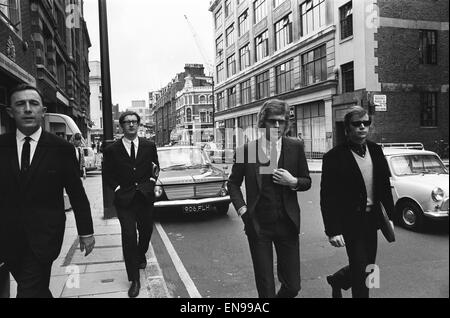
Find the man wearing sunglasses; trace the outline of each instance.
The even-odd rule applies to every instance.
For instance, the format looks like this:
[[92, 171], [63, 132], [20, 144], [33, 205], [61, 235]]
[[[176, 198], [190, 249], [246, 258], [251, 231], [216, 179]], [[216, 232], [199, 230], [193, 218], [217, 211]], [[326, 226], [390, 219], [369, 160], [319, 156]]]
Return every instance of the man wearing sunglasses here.
[[[128, 278], [131, 283], [128, 294], [131, 299], [139, 296], [140, 287], [140, 269], [145, 269], [147, 265], [146, 254], [148, 250], [153, 228], [154, 188], [159, 170], [159, 164], [156, 147], [154, 142], [138, 137], [138, 131], [140, 124], [140, 117], [136, 112], [123, 112], [118, 120], [125, 136], [104, 150], [104, 174], [106, 182], [115, 192], [114, 202], [122, 232], [122, 247]], [[139, 241], [137, 234], [136, 227], [139, 233]]]
[[369, 289], [366, 280], [370, 265], [374, 265], [377, 251], [377, 232], [380, 222], [380, 201], [384, 206], [391, 220], [393, 218], [394, 206], [389, 177], [390, 173], [387, 162], [380, 146], [367, 140], [371, 124], [371, 120], [366, 110], [356, 105], [345, 115], [344, 122], [347, 141], [335, 147], [324, 156], [323, 160], [321, 186], [321, 207], [325, 230], [331, 245], [338, 248], [345, 247], [350, 264], [334, 274], [327, 277], [327, 282], [331, 285], [333, 298], [342, 298], [341, 288], [347, 290], [352, 287], [352, 297], [357, 298], [369, 298]]

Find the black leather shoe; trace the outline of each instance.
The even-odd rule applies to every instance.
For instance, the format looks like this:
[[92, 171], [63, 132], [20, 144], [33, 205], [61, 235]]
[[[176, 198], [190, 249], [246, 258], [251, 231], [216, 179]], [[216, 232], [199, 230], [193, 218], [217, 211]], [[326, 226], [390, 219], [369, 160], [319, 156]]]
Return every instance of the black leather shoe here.
[[130, 282], [132, 283], [129, 289], [128, 294], [130, 298], [134, 298], [138, 296], [140, 291], [140, 281], [138, 280]]
[[340, 286], [339, 286], [332, 281], [332, 276], [330, 275], [329, 277], [328, 275], [326, 279], [328, 283], [332, 288], [332, 298], [342, 298], [342, 292]]

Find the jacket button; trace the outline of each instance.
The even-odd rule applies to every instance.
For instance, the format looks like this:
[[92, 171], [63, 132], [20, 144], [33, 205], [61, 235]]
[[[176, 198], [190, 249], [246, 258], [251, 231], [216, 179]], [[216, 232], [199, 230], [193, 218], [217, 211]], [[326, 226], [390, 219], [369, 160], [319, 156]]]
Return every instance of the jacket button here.
[[135, 186], [138, 186], [138, 183], [135, 183]]
[[134, 168], [132, 169], [135, 171], [138, 169]]

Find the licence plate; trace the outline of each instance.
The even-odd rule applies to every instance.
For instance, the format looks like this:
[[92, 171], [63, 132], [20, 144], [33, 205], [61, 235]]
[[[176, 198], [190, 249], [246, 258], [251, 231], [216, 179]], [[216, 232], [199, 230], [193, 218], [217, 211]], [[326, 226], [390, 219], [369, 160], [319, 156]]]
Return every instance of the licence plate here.
[[188, 214], [195, 213], [199, 213], [208, 212], [211, 208], [212, 207], [208, 204], [202, 204], [198, 205], [194, 205], [184, 206], [183, 208], [183, 212]]

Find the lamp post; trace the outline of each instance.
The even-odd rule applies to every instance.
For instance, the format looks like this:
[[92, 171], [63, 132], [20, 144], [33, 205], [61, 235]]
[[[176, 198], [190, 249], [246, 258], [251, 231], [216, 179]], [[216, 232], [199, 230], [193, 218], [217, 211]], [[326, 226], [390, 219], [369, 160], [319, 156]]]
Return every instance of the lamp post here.
[[[107, 10], [106, 0], [98, 0], [99, 8], [99, 22], [100, 38], [101, 60], [101, 70], [102, 92], [103, 114], [103, 142], [102, 147], [103, 149], [114, 142], [113, 137], [112, 101], [111, 90], [110, 65], [109, 54]], [[104, 208], [104, 218], [109, 219], [117, 216], [115, 208], [113, 204], [113, 190], [107, 185], [103, 172], [102, 175], [103, 200]]]

